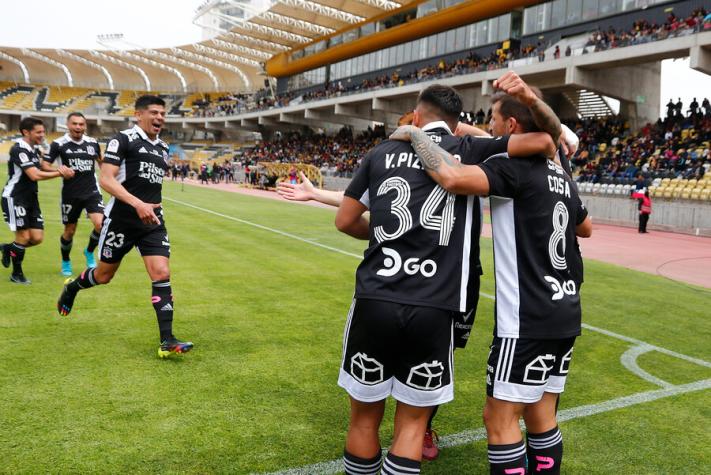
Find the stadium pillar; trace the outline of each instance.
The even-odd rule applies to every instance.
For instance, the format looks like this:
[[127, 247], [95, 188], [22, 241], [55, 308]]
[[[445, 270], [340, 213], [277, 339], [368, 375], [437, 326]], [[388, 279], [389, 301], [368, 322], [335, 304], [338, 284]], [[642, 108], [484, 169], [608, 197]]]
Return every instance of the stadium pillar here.
[[661, 78], [661, 63], [657, 61], [644, 64], [601, 69], [586, 69], [576, 66], [566, 67], [565, 84], [571, 86], [596, 92], [603, 95], [617, 99], [622, 102], [620, 109], [621, 114], [631, 120], [633, 128], [637, 128], [647, 122], [654, 122], [659, 118]]
[[711, 50], [705, 48], [701, 46], [695, 46], [690, 49], [690, 66], [691, 68], [706, 74], [711, 74]]

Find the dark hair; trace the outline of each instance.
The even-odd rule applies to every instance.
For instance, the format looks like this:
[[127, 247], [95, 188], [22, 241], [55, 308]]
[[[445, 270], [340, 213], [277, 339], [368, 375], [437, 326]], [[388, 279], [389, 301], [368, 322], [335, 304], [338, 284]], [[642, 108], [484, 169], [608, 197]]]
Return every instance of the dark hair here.
[[66, 120], [68, 121], [73, 117], [80, 117], [85, 120], [86, 120], [85, 116], [80, 112], [76, 112], [70, 112], [67, 116]]
[[513, 97], [503, 92], [498, 92], [492, 96], [491, 103], [494, 104], [499, 103], [499, 112], [505, 120], [506, 119], [513, 117], [521, 127], [521, 128], [524, 133], [531, 132], [538, 132], [540, 130], [536, 124], [529, 108]]
[[19, 127], [20, 132], [25, 131], [29, 132], [33, 130], [35, 126], [40, 125], [44, 125], [43, 121], [37, 118], [31, 117], [26, 117], [21, 120]]
[[165, 107], [166, 104], [164, 100], [158, 96], [154, 95], [145, 95], [138, 97], [135, 103], [135, 110], [139, 110], [146, 109], [151, 105], [157, 105]]
[[435, 84], [424, 89], [418, 96], [417, 103], [424, 103], [434, 108], [440, 114], [442, 118], [453, 121], [457, 121], [463, 109], [462, 99], [458, 92], [449, 86]]

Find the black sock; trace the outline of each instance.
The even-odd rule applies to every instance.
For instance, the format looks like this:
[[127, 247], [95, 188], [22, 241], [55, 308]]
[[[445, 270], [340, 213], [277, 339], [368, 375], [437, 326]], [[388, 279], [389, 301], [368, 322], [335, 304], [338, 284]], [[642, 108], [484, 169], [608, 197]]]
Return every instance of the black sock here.
[[388, 453], [383, 463], [381, 474], [386, 475], [399, 475], [405, 473], [414, 475], [420, 473], [421, 462], [403, 457], [399, 457], [389, 452]]
[[343, 462], [346, 475], [377, 475], [380, 471], [382, 460], [382, 455], [379, 450], [377, 455], [371, 459], [364, 459], [353, 455], [344, 450]]
[[86, 248], [88, 252], [93, 253], [97, 246], [100, 238], [99, 233], [97, 233], [95, 229], [91, 233], [89, 238], [89, 242]]
[[67, 286], [68, 290], [74, 292], [78, 292], [79, 290], [86, 289], [90, 288], [99, 284], [95, 281], [94, 274], [95, 268], [87, 268], [75, 279]]
[[431, 414], [427, 424], [427, 429], [430, 430], [432, 429], [432, 423], [434, 418], [437, 413], [439, 406], [434, 406], [434, 408]]
[[72, 247], [73, 241], [72, 239], [68, 240], [65, 240], [62, 235], [61, 237], [60, 235], [60, 248], [63, 262], [64, 261], [69, 261], [70, 259], [70, 254]]
[[488, 455], [490, 466], [490, 475], [526, 475], [526, 448], [522, 439], [521, 441], [513, 444], [497, 445], [488, 444]]
[[556, 474], [560, 474], [563, 452], [563, 437], [557, 425], [555, 428], [541, 434], [537, 434], [527, 433], [527, 451], [531, 473]]
[[169, 280], [153, 281], [152, 288], [152, 301], [157, 317], [161, 342], [172, 336], [173, 306], [173, 299], [171, 285]]
[[25, 247], [15, 242], [8, 245], [10, 255], [13, 267], [13, 275], [18, 275], [23, 274], [22, 265], [22, 261], [24, 260], [25, 252]]

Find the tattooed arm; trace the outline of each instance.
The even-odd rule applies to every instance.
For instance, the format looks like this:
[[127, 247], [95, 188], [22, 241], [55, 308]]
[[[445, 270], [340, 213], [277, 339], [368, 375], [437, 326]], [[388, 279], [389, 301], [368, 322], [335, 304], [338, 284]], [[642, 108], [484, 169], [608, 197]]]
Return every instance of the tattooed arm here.
[[509, 71], [503, 75], [493, 83], [494, 87], [500, 89], [528, 107], [532, 114], [534, 121], [540, 130], [549, 134], [557, 145], [562, 132], [561, 123], [554, 111], [540, 98], [536, 95], [530, 87], [513, 71]]
[[487, 195], [489, 191], [489, 183], [486, 175], [478, 166], [470, 165], [463, 165], [452, 155], [433, 142], [425, 132], [415, 126], [401, 126], [390, 136], [392, 140], [410, 141], [420, 160], [428, 174], [443, 188], [450, 192], [466, 195]]

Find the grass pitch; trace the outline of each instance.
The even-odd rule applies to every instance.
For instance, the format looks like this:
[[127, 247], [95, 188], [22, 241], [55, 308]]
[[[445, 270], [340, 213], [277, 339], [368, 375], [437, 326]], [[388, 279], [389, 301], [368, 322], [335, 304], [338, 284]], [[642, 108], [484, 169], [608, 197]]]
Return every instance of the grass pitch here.
[[[128, 255], [112, 284], [81, 292], [70, 317], [58, 317], [54, 307], [64, 279], [60, 276], [58, 182], [41, 183], [41, 200], [46, 222], [45, 243], [26, 252], [25, 271], [34, 284], [24, 287], [9, 283], [7, 270], [0, 269], [0, 473], [248, 473], [278, 471], [337, 459], [341, 456], [348, 415], [347, 395], [336, 385], [345, 318], [352, 295], [358, 259], [228, 218], [238, 218], [355, 254], [361, 253], [365, 245], [338, 233], [333, 226], [334, 211], [287, 203], [168, 183], [164, 187], [166, 218], [173, 252], [171, 260], [176, 336], [195, 342], [193, 353], [166, 361], [157, 359], [158, 333], [150, 298], [150, 283], [137, 252]], [[602, 409], [607, 402], [661, 388], [622, 366], [620, 356], [637, 344], [587, 330], [578, 341], [561, 407], [580, 415], [561, 424], [565, 439], [564, 473], [636, 474], [683, 473], [711, 464], [711, 389], [682, 391], [676, 395], [584, 417], [579, 408], [588, 404]], [[583, 293], [584, 322], [689, 356], [711, 362], [710, 292], [618, 267], [588, 260]], [[441, 408], [434, 427], [444, 436], [481, 428], [485, 365], [492, 328], [492, 300], [481, 298], [472, 341], [455, 355], [456, 401]], [[675, 386], [711, 378], [711, 368], [652, 350], [635, 360], [640, 369]], [[485, 440], [446, 448], [436, 462], [424, 463], [423, 474], [488, 473]], [[76, 273], [84, 267], [81, 252], [89, 234], [90, 222], [81, 220], [72, 255]], [[482, 239], [482, 254], [485, 270], [482, 292], [493, 294], [491, 241]], [[384, 447], [392, 437], [392, 402], [381, 431]], [[171, 199], [226, 215], [210, 214]], [[12, 239], [5, 227], [0, 242]]]

